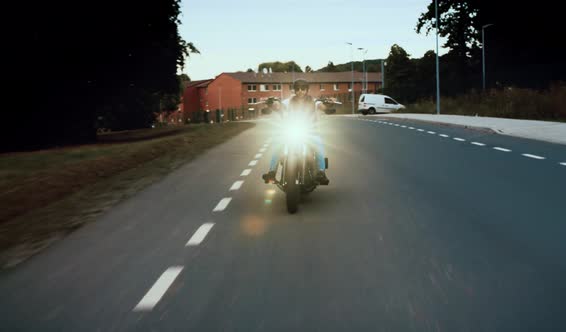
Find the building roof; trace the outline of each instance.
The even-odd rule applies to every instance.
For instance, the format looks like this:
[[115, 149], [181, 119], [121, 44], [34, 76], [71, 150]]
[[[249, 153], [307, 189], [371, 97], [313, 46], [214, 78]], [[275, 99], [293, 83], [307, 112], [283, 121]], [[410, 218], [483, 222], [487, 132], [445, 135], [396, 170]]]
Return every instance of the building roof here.
[[[297, 79], [305, 79], [311, 83], [325, 83], [348, 82], [352, 82], [352, 74], [351, 70], [346, 72], [321, 72], [299, 73], [274, 73], [268, 74], [249, 72], [224, 73], [244, 83], [291, 83]], [[367, 75], [368, 82], [381, 82], [381, 73], [368, 72]], [[361, 81], [363, 74], [360, 72], [354, 72], [354, 81], [357, 82]]]
[[185, 88], [193, 87], [197, 87], [198, 88], [202, 87], [206, 87], [214, 80], [212, 79], [208, 79], [206, 80], [189, 81]]

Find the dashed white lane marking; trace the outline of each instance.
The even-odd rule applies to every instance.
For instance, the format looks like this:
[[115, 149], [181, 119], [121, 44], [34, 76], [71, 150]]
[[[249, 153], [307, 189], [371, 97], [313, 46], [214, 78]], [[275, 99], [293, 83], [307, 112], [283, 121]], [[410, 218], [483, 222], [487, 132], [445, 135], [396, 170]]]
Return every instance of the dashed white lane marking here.
[[183, 266], [175, 266], [167, 269], [160, 277], [133, 310], [136, 311], [148, 311], [152, 310], [162, 297], [183, 269]]
[[200, 226], [194, 234], [189, 240], [186, 245], [187, 246], [195, 246], [200, 244], [204, 239], [208, 233], [212, 228], [214, 225], [214, 223], [204, 223], [204, 224]]
[[565, 166], [566, 166], [566, 162], [561, 162], [560, 165]]
[[439, 134], [439, 136], [446, 138], [450, 137], [449, 136], [445, 134]]
[[239, 190], [242, 185], [244, 181], [240, 180], [235, 182], [234, 183], [229, 190], [231, 191], [235, 190]]
[[461, 138], [456, 137], [452, 139], [455, 139], [453, 140], [464, 142], [462, 141], [466, 141], [466, 140]]
[[471, 142], [471, 144], [479, 146], [485, 146], [486, 144], [481, 143], [477, 142]]
[[226, 197], [228, 198], [224, 198], [221, 200], [220, 201], [213, 210], [213, 212], [223, 211], [228, 205], [232, 199], [231, 197]]
[[407, 126], [405, 125], [400, 126], [403, 128], [407, 128]]
[[270, 145], [268, 144], [267, 143], [262, 146], [265, 148], [266, 148]]
[[266, 148], [262, 148], [258, 151], [261, 152], [265, 152], [266, 150]]
[[257, 159], [262, 157], [262, 155], [263, 154], [259, 153], [255, 155], [254, 158]]
[[258, 161], [257, 160], [253, 160], [247, 165], [250, 166], [255, 166], [256, 165]]
[[412, 127], [408, 127], [408, 129], [414, 130], [416, 128]]
[[427, 131], [427, 133], [432, 134], [436, 134], [436, 132], [432, 131]]
[[247, 176], [251, 173], [251, 169], [245, 169], [245, 171], [244, 169], [240, 175], [241, 176]]
[[511, 152], [512, 150], [507, 149], [499, 147], [495, 147], [492, 149], [504, 152]]
[[420, 132], [424, 132], [424, 130], [422, 129], [416, 129]]
[[545, 159], [545, 157], [537, 156], [538, 155], [526, 154], [521, 154], [524, 156], [529, 158], [541, 160]]

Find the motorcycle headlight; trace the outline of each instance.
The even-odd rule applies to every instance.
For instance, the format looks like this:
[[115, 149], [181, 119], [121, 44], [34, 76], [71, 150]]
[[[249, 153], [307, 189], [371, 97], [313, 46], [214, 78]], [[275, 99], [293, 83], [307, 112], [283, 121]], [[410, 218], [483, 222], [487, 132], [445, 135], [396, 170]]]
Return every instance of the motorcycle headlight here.
[[293, 122], [288, 123], [285, 129], [285, 137], [287, 141], [293, 142], [297, 142], [305, 140], [307, 136], [307, 132], [308, 130], [306, 125], [302, 122], [297, 121], [293, 121]]

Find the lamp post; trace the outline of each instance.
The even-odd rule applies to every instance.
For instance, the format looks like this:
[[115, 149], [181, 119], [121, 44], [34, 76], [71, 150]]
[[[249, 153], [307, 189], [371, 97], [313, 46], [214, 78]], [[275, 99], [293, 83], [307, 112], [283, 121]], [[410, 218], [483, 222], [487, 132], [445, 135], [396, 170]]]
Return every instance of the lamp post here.
[[486, 84], [485, 75], [486, 77], [485, 70], [485, 45], [484, 34], [484, 30], [490, 26], [494, 25], [492, 24], [487, 24], [482, 26], [482, 81], [483, 85], [482, 85], [484, 93], [486, 88]]
[[367, 78], [365, 66], [365, 55], [366, 55], [368, 50], [364, 48], [357, 48], [358, 50], [363, 51], [363, 61], [362, 80], [362, 93], [366, 93], [367, 87]]
[[353, 67], [354, 69], [353, 58], [353, 52], [352, 48], [353, 44], [349, 42], [347, 42], [345, 43], [350, 45], [351, 61], [351, 92], [352, 110], [352, 114], [354, 114], [354, 74]]
[[362, 79], [361, 81], [362, 85], [362, 93], [366, 93], [367, 85], [366, 73], [365, 68], [365, 56], [367, 52], [367, 49], [363, 48], [359, 47], [361, 48], [357, 48], [358, 50], [363, 51], [363, 55], [362, 60], [363, 58], [362, 64], [363, 62]]
[[435, 0], [435, 12], [436, 34], [436, 93], [437, 96], [436, 101], [436, 108], [437, 114], [440, 114], [440, 95], [439, 88], [440, 90], [439, 77], [439, 71], [438, 40], [438, 5], [437, 0]]
[[385, 82], [385, 76], [384, 67], [387, 63], [382, 58], [381, 61], [381, 67], [382, 81], [382, 85], [381, 90], [382, 88], [382, 94], [384, 94]]

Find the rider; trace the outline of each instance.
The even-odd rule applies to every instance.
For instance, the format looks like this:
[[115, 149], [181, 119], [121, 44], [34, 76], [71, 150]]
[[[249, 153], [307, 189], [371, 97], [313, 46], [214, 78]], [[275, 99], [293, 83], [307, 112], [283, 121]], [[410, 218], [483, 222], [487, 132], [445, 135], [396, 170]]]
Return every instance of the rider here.
[[[299, 79], [293, 82], [293, 88], [296, 94], [288, 101], [287, 110], [290, 112], [307, 111], [315, 123], [318, 121], [318, 116], [317, 111], [323, 111], [327, 108], [326, 104], [319, 101], [315, 102], [313, 98], [308, 94], [309, 86], [309, 82], [303, 79]], [[325, 168], [324, 148], [320, 136], [316, 135], [311, 135], [310, 137], [316, 144], [316, 151], [315, 156], [318, 169], [316, 176], [316, 181], [326, 186], [329, 182], [325, 172]], [[275, 180], [275, 176], [282, 148], [281, 144], [278, 145], [274, 149], [268, 173], [263, 174], [262, 177], [267, 184]], [[277, 102], [274, 107], [281, 109], [281, 104]]]

